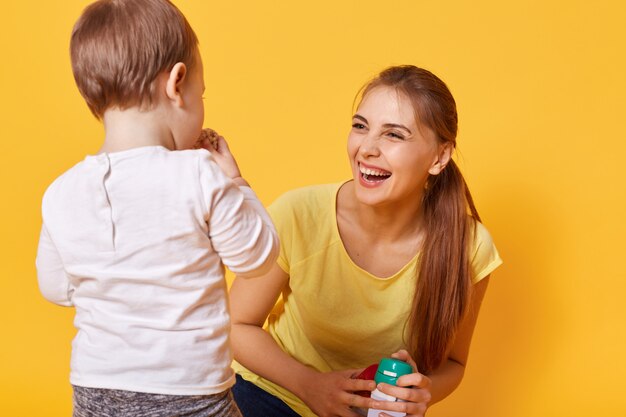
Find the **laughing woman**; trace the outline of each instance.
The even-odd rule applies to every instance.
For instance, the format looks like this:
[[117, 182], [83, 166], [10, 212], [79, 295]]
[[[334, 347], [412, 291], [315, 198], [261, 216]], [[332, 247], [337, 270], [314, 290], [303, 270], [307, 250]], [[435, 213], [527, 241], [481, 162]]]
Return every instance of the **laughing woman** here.
[[[383, 71], [364, 88], [348, 139], [348, 153], [354, 178], [346, 183], [308, 187], [286, 193], [269, 208], [281, 239], [281, 254], [275, 267], [263, 279], [235, 279], [231, 290], [232, 334], [238, 377], [233, 393], [245, 417], [318, 416], [357, 416], [355, 407], [402, 411], [411, 416], [423, 416], [428, 406], [447, 397], [461, 382], [479, 309], [492, 272], [502, 262], [487, 230], [482, 224], [463, 177], [451, 157], [456, 145], [457, 117], [455, 101], [445, 83], [426, 70], [412, 66], [398, 66]], [[414, 373], [401, 377], [396, 387], [383, 384], [379, 389], [405, 402], [380, 402], [358, 395], [358, 391], [375, 389], [375, 382], [353, 378], [364, 368], [390, 356], [411, 363]]]

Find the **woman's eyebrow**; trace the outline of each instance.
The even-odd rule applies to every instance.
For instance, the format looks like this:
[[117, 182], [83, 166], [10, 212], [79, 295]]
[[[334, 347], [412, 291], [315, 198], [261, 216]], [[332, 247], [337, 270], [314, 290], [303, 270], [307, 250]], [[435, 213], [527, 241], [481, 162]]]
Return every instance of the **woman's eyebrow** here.
[[388, 124], [384, 124], [383, 127], [388, 128], [398, 128], [406, 130], [409, 134], [412, 134], [411, 130], [405, 126], [401, 124], [400, 124], [386, 123]]
[[368, 123], [367, 119], [364, 117], [358, 114], [354, 114], [356, 115], [353, 115], [353, 119], [358, 119], [366, 123]]
[[[387, 123], [382, 126], [385, 128], [399, 128], [405, 130], [411, 135], [412, 133], [410, 129], [402, 124]], [[355, 114], [352, 119], [357, 119], [363, 121], [364, 123], [368, 123], [367, 119], [359, 114]]]

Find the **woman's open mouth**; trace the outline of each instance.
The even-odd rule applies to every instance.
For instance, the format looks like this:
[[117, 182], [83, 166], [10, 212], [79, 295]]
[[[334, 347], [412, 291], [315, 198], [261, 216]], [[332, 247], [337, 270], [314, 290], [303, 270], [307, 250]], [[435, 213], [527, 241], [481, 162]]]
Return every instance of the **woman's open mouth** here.
[[375, 184], [380, 183], [387, 179], [391, 176], [391, 172], [382, 169], [365, 167], [359, 163], [359, 169], [361, 178], [367, 183], [371, 184]]

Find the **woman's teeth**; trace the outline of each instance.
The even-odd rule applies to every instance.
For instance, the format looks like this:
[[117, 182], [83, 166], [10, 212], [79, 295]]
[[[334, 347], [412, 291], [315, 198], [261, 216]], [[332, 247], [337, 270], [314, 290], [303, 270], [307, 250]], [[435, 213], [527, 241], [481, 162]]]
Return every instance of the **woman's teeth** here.
[[367, 168], [362, 167], [358, 167], [365, 180], [372, 181], [378, 181], [383, 180], [387, 178], [391, 175], [389, 172]]

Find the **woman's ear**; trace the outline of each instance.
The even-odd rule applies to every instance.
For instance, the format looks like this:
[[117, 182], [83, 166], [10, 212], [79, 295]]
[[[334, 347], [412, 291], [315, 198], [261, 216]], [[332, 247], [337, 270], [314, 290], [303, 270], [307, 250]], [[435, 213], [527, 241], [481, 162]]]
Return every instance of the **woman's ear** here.
[[166, 94], [169, 100], [171, 100], [176, 106], [180, 107], [184, 104], [182, 96], [182, 85], [186, 77], [187, 73], [187, 69], [185, 64], [181, 62], [177, 62], [174, 66], [168, 75], [166, 83]]
[[446, 166], [450, 160], [452, 156], [454, 150], [454, 146], [451, 142], [447, 142], [439, 145], [438, 154], [436, 159], [433, 164], [430, 168], [428, 172], [432, 175], [438, 175]]

